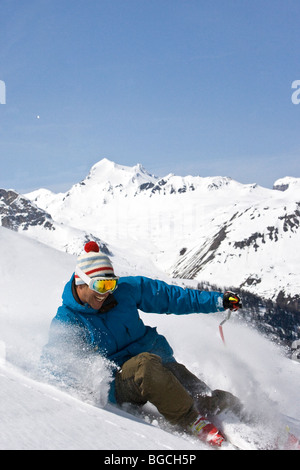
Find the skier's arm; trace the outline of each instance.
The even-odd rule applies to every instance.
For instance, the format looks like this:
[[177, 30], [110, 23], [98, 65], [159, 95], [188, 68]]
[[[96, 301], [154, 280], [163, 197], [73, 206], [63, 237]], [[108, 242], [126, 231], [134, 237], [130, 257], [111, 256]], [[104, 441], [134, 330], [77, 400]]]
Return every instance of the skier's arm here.
[[134, 280], [137, 303], [138, 308], [144, 312], [182, 314], [197, 313], [210, 313], [220, 311], [224, 311], [223, 302], [223, 294], [216, 292], [201, 291], [197, 290], [179, 287], [180, 286], [171, 285], [159, 280], [155, 280], [144, 277], [135, 277]]

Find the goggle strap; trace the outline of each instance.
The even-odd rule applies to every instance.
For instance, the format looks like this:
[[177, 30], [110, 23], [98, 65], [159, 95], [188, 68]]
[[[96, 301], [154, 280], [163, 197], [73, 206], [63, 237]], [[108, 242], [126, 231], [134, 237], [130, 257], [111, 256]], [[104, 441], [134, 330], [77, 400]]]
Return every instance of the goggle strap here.
[[75, 274], [77, 274], [82, 280], [83, 281], [84, 281], [88, 286], [90, 282], [92, 278], [91, 278], [84, 273], [77, 265], [75, 268]]

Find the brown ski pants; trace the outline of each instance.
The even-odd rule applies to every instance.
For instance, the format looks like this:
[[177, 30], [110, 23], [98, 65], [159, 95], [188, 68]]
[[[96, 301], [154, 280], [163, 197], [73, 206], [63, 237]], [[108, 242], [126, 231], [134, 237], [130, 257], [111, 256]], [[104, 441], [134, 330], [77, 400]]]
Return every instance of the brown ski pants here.
[[238, 413], [241, 408], [239, 400], [228, 392], [217, 390], [212, 391], [183, 365], [175, 362], [163, 364], [159, 356], [148, 353], [142, 353], [125, 362], [116, 376], [116, 399], [119, 404], [127, 402], [142, 405], [148, 401], [155, 405], [159, 412], [173, 425], [179, 425], [184, 428], [194, 422], [199, 414], [210, 416], [229, 408]]

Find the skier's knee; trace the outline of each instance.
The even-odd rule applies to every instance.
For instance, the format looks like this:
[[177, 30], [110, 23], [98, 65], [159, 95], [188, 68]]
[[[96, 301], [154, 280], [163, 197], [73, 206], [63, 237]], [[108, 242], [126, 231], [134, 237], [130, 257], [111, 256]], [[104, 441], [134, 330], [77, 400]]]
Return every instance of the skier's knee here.
[[138, 372], [137, 374], [139, 378], [139, 380], [147, 378], [148, 380], [152, 378], [154, 378], [158, 371], [162, 369], [162, 362], [160, 357], [156, 355], [150, 353], [144, 352], [146, 353], [142, 353], [137, 356], [138, 368]]

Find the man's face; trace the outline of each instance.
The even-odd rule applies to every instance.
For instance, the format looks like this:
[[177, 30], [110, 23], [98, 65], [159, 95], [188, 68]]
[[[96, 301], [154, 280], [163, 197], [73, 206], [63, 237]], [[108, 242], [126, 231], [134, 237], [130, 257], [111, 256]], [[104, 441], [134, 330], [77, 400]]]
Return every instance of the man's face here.
[[101, 294], [98, 293], [92, 290], [86, 285], [80, 285], [78, 286], [77, 287], [77, 292], [80, 299], [83, 303], [87, 303], [94, 309], [100, 309], [105, 300], [109, 295], [109, 293]]

